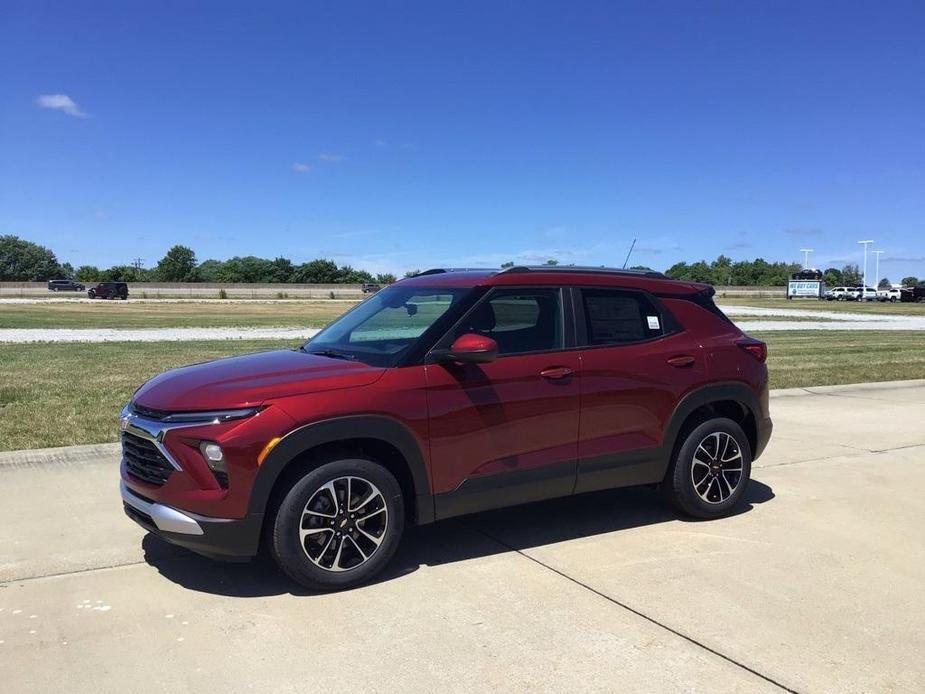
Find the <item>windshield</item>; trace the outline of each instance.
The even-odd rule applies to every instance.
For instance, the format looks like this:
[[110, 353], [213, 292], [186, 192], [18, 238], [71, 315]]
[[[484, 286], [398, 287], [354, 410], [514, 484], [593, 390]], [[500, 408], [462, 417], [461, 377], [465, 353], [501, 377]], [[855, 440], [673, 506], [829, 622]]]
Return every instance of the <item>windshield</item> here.
[[442, 316], [458, 301], [471, 290], [466, 288], [406, 287], [395, 285], [382, 290], [330, 324], [301, 348], [304, 352], [360, 361], [378, 366], [393, 366], [410, 347]]

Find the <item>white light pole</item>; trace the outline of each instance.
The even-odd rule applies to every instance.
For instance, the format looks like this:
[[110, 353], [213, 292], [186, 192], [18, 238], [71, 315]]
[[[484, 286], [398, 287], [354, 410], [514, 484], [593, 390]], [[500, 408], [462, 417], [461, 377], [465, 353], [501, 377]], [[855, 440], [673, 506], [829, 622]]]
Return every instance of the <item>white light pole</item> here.
[[874, 288], [879, 288], [880, 277], [879, 274], [879, 261], [880, 255], [886, 251], [880, 250], [875, 250], [871, 252], [876, 256], [875, 269], [876, 267], [875, 274], [875, 281], [878, 286]]
[[809, 249], [805, 248], [800, 250], [804, 255], [804, 263], [803, 265], [804, 269], [808, 268], [808, 259], [809, 253], [813, 252], [814, 250], [815, 249]]
[[863, 281], [864, 287], [868, 286], [867, 275], [867, 256], [869, 244], [871, 244], [875, 241], [871, 240], [866, 240], [862, 241], [858, 241], [858, 243], [864, 245], [864, 262]]

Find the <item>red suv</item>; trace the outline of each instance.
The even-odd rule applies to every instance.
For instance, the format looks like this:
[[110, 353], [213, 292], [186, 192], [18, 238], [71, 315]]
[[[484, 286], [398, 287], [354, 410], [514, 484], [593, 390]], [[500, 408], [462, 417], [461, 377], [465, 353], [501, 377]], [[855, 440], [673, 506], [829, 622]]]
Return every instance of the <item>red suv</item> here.
[[633, 485], [657, 485], [681, 512], [704, 519], [727, 515], [746, 491], [752, 461], [762, 452], [770, 436], [765, 344], [743, 334], [714, 306], [711, 286], [669, 280], [657, 273], [587, 268], [514, 267], [501, 271], [430, 270], [385, 288], [337, 319], [302, 347], [229, 358], [167, 371], [140, 387], [122, 413], [122, 496], [126, 513], [145, 528], [168, 541], [216, 558], [249, 558], [263, 541], [284, 572], [315, 590], [343, 588], [367, 580], [386, 565], [395, 552], [406, 523], [425, 524], [457, 515], [596, 490]]

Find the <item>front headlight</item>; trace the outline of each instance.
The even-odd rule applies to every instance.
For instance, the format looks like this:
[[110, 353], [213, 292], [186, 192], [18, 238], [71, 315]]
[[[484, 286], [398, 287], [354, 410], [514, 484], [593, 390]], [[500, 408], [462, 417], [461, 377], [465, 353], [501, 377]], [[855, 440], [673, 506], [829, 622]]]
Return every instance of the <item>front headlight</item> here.
[[246, 418], [255, 415], [260, 411], [260, 407], [245, 408], [211, 411], [191, 412], [180, 412], [172, 413], [163, 418], [163, 422], [178, 423], [206, 423], [208, 422], [217, 423]]
[[135, 414], [139, 416], [168, 424], [197, 424], [220, 423], [250, 417], [265, 409], [261, 406], [220, 410], [177, 412], [162, 412], [148, 409], [142, 406], [136, 408], [132, 400], [123, 407], [120, 417], [125, 417]]

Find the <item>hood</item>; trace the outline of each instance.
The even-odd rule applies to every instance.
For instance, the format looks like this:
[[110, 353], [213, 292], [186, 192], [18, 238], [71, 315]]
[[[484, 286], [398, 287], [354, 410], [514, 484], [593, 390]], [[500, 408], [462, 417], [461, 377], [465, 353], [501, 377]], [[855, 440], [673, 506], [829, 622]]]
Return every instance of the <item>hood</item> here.
[[166, 411], [190, 411], [241, 408], [260, 404], [269, 399], [366, 385], [375, 382], [384, 372], [384, 368], [291, 350], [278, 350], [216, 360], [171, 370], [154, 377], [136, 391], [132, 401], [150, 409]]

